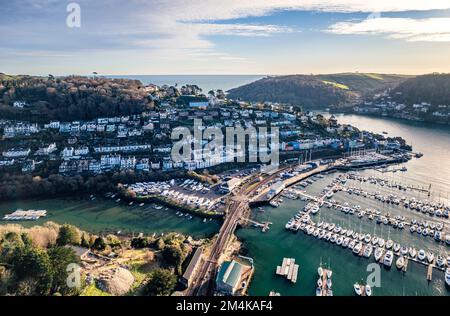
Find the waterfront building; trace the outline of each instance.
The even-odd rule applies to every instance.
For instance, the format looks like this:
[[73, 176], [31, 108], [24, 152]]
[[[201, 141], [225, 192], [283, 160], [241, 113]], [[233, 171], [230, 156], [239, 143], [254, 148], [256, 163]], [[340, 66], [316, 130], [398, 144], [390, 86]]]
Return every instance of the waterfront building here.
[[202, 248], [200, 247], [195, 250], [194, 254], [191, 259], [188, 266], [185, 271], [180, 281], [185, 287], [189, 287], [193, 276], [194, 276], [200, 265], [199, 264], [201, 261], [202, 252]]

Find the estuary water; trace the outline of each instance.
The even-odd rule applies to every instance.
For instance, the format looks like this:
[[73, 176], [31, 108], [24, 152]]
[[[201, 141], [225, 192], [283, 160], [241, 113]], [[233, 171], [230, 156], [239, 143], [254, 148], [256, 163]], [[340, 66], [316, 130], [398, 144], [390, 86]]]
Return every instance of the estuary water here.
[[[365, 282], [369, 274], [367, 265], [374, 263], [373, 254], [370, 260], [356, 256], [349, 250], [307, 235], [302, 232], [294, 233], [285, 229], [285, 224], [297, 211], [302, 209], [306, 202], [285, 199], [283, 204], [277, 208], [265, 207], [265, 213], [254, 212], [257, 220], [274, 222], [270, 230], [264, 233], [254, 228], [241, 229], [236, 234], [243, 240], [248, 256], [253, 257], [255, 261], [255, 274], [249, 291], [250, 295], [267, 295], [272, 289], [284, 295], [315, 295], [317, 276], [317, 269], [320, 264], [330, 267], [333, 271], [333, 295], [354, 295], [353, 284], [357, 282]], [[429, 188], [431, 183], [431, 200], [447, 201], [450, 188], [450, 127], [437, 125], [351, 115], [337, 115], [339, 122], [353, 125], [361, 129], [403, 137], [414, 146], [414, 151], [424, 153], [422, 158], [412, 160], [405, 165], [409, 171], [383, 174], [373, 170], [362, 171], [362, 175], [371, 175], [381, 177], [393, 182]], [[426, 280], [427, 267], [410, 261], [406, 274], [395, 269], [395, 261], [390, 271], [381, 266], [380, 287], [373, 288], [374, 295], [450, 295], [450, 291], [446, 288], [443, 273], [435, 270], [431, 283]], [[409, 233], [409, 229], [399, 230], [365, 219], [361, 220], [355, 215], [348, 215], [335, 210], [323, 207], [313, 220], [320, 221], [333, 222], [347, 228], [394, 240], [405, 246], [432, 251], [436, 254], [450, 255], [450, 247], [436, 242], [431, 238]], [[380, 202], [340, 192], [333, 197], [340, 202], [347, 202], [351, 205], [361, 205], [362, 209], [373, 208], [394, 215], [403, 215], [407, 218], [413, 218], [438, 221], [429, 216], [400, 207], [389, 206]], [[284, 257], [295, 258], [300, 267], [296, 285], [275, 274], [275, 270]], [[379, 186], [350, 181], [350, 185], [359, 186], [368, 191], [410, 196], [422, 199], [428, 198], [425, 193], [388, 190]], [[317, 181], [306, 189], [309, 194], [317, 195], [337, 174], [333, 174]], [[450, 225], [449, 220], [444, 221], [447, 233]]]

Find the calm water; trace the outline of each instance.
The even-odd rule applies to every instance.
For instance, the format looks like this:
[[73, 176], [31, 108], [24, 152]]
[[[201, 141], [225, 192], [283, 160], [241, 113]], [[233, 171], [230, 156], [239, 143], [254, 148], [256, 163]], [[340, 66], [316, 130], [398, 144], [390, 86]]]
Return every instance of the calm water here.
[[262, 75], [133, 75], [128, 76], [108, 76], [114, 78], [123, 78], [140, 80], [144, 84], [155, 84], [160, 86], [165, 84], [170, 85], [176, 85], [180, 86], [187, 84], [194, 84], [202, 88], [203, 92], [206, 93], [211, 90], [221, 89], [225, 91], [247, 84], [262, 78]]
[[[335, 295], [353, 295], [353, 283], [365, 280], [369, 274], [366, 270], [368, 264], [374, 262], [373, 255], [371, 260], [354, 256], [351, 251], [314, 238], [301, 232], [296, 234], [285, 230], [284, 225], [294, 214], [304, 206], [304, 202], [285, 199], [284, 203], [277, 209], [266, 207], [266, 212], [254, 216], [261, 220], [268, 220], [274, 223], [269, 232], [263, 234], [258, 229], [249, 228], [238, 231], [237, 235], [244, 240], [249, 255], [255, 259], [255, 276], [250, 287], [250, 295], [267, 295], [272, 289], [284, 295], [315, 295], [317, 276], [317, 268], [321, 263], [330, 266], [333, 271], [333, 290]], [[401, 136], [414, 145], [414, 150], [424, 152], [424, 158], [414, 159], [407, 164], [408, 171], [404, 173], [381, 174], [372, 170], [363, 172], [363, 174], [386, 177], [394, 182], [424, 186], [432, 185], [433, 194], [432, 199], [447, 199], [450, 188], [450, 128], [448, 127], [373, 118], [352, 115], [338, 116], [339, 121], [380, 133], [385, 131], [392, 135]], [[435, 270], [432, 282], [426, 282], [426, 267], [410, 262], [407, 273], [400, 272], [393, 266], [391, 270], [381, 269], [381, 288], [374, 288], [374, 295], [450, 295], [450, 290], [446, 289], [442, 273]], [[367, 219], [360, 220], [354, 215], [347, 215], [331, 209], [322, 208], [316, 219], [336, 223], [351, 229], [391, 239], [404, 245], [433, 251], [434, 253], [450, 254], [449, 247], [437, 243], [432, 239], [411, 235], [408, 229], [402, 231], [378, 225]], [[333, 197], [340, 202], [348, 201], [351, 205], [358, 204], [363, 208], [371, 207], [394, 215], [401, 214], [410, 218], [428, 218], [425, 215], [402, 208], [390, 207], [378, 202], [340, 192]], [[295, 258], [300, 267], [297, 284], [293, 285], [288, 281], [275, 275], [276, 266], [280, 265], [283, 257]], [[426, 199], [423, 193], [403, 192], [385, 189], [379, 186], [364, 184], [364, 189]], [[336, 175], [331, 175], [314, 183], [306, 190], [312, 194], [318, 194]], [[359, 181], [348, 184], [360, 186]], [[447, 232], [450, 223], [447, 219]]]
[[194, 217], [191, 221], [184, 217], [178, 217], [173, 210], [156, 210], [148, 206], [141, 207], [135, 206], [131, 207], [125, 204], [119, 203], [109, 200], [104, 200], [100, 199], [95, 201], [86, 200], [58, 199], [51, 200], [29, 201], [15, 201], [0, 204], [0, 217], [13, 210], [19, 209], [44, 209], [48, 211], [48, 216], [35, 222], [21, 222], [20, 224], [26, 226], [39, 225], [47, 221], [52, 221], [60, 224], [69, 223], [88, 231], [98, 233], [103, 231], [114, 232], [121, 231], [124, 233], [146, 233], [177, 232], [190, 235], [195, 238], [208, 237], [214, 234], [219, 228], [219, 221], [213, 221], [205, 223], [199, 218]]

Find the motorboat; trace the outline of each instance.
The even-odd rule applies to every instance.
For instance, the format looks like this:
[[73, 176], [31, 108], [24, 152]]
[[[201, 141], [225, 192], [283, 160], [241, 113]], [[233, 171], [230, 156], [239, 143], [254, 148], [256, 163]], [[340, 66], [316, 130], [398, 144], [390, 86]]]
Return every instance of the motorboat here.
[[440, 255], [439, 254], [436, 258], [436, 265], [439, 267], [444, 267], [446, 263], [446, 262], [445, 258]]
[[317, 289], [316, 287], [316, 296], [323, 296], [322, 293], [322, 289], [318, 287]]
[[367, 284], [365, 287], [365, 292], [366, 296], [372, 296], [372, 290], [371, 286]]
[[413, 233], [416, 231], [417, 227], [414, 225], [413, 224], [410, 228], [410, 232]]
[[388, 240], [386, 243], [386, 249], [391, 249], [393, 247], [394, 243], [392, 240]]
[[424, 259], [425, 261], [426, 256], [426, 252], [422, 249], [420, 249], [417, 256], [419, 260], [423, 261]]
[[382, 248], [378, 247], [379, 248], [376, 248], [374, 253], [374, 257], [376, 261], [380, 261], [380, 260], [382, 257], [384, 253], [384, 250]]
[[337, 234], [333, 234], [330, 240], [331, 243], [335, 243], [337, 239], [338, 234], [337, 236]]
[[354, 290], [357, 296], [361, 296], [362, 294], [362, 287], [357, 283], [355, 283], [354, 286]]
[[375, 247], [378, 243], [379, 238], [375, 236], [372, 238], [372, 243]]
[[336, 244], [340, 246], [341, 244], [342, 246], [343, 240], [344, 238], [341, 236], [339, 236], [336, 241]]
[[356, 241], [355, 240], [351, 240], [348, 246], [349, 249], [353, 250], [354, 246], [355, 248]]
[[378, 242], [378, 245], [383, 248], [385, 245], [385, 240], [382, 238], [380, 238]]
[[383, 263], [386, 267], [390, 267], [392, 266], [393, 258], [394, 260], [394, 255], [392, 251], [390, 250], [388, 251], [387, 251], [384, 257]]
[[329, 289], [332, 287], [332, 282], [331, 278], [328, 278], [326, 282], [328, 290]]
[[434, 261], [435, 257], [433, 253], [431, 252], [427, 252], [427, 253], [426, 257], [428, 262], [431, 263]]
[[417, 254], [417, 252], [415, 248], [411, 247], [410, 247], [408, 251], [409, 252], [409, 256], [412, 258], [415, 258]]
[[328, 268], [327, 273], [327, 278], [330, 279], [331, 278], [333, 273], [331, 269], [330, 271]]
[[445, 279], [446, 285], [450, 287], [450, 267], [446, 269], [445, 275]]
[[363, 243], [358, 243], [353, 249], [353, 253], [355, 254], [359, 254], [361, 251], [363, 245], [361, 244]]
[[393, 247], [393, 251], [396, 253], [398, 253], [400, 251], [401, 247], [402, 246], [398, 243], [394, 243]]
[[365, 258], [369, 258], [372, 254], [373, 250], [373, 248], [371, 244], [369, 244], [365, 246], [363, 254]]
[[370, 243], [371, 239], [372, 239], [370, 234], [366, 234], [364, 238], [364, 240], [366, 243]]
[[406, 246], [402, 246], [400, 250], [401, 255], [404, 256], [408, 255], [408, 248]]
[[323, 276], [323, 274], [324, 272], [322, 267], [319, 267], [317, 271], [320, 278], [324, 277]]
[[342, 247], [347, 248], [349, 244], [350, 240], [350, 239], [351, 238], [347, 237], [343, 240]]
[[401, 269], [403, 268], [405, 264], [405, 260], [403, 256], [401, 256], [397, 259], [396, 264], [397, 269]]
[[317, 286], [321, 288], [323, 284], [323, 282], [322, 278], [319, 278], [317, 282]]
[[325, 231], [323, 230], [322, 229], [319, 233], [318, 238], [321, 239], [325, 236]]

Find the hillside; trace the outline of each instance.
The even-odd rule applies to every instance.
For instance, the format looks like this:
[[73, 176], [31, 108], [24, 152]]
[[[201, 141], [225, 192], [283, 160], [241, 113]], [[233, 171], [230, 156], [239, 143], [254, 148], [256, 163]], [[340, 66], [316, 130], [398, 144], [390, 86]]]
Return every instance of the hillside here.
[[372, 93], [396, 86], [408, 78], [407, 76], [399, 75], [372, 74], [354, 73], [342, 73], [340, 74], [310, 75], [291, 75], [285, 76], [267, 77], [246, 85], [230, 90], [228, 96], [231, 98], [240, 99], [253, 102], [262, 102], [266, 101], [292, 104], [301, 106], [305, 108], [322, 108], [334, 105], [338, 106], [350, 103]]
[[439, 74], [435, 73], [420, 76], [407, 80], [399, 85], [392, 91], [391, 96], [395, 101], [409, 105], [425, 102], [435, 106], [440, 105], [450, 105], [450, 74]]
[[[61, 77], [46, 77], [12, 76], [0, 74], [0, 111], [3, 118], [17, 118], [48, 121], [52, 119], [63, 120], [77, 120], [90, 119], [98, 117], [137, 114], [152, 106], [152, 102], [148, 99], [148, 95], [145, 91], [141, 82], [135, 80], [119, 79], [109, 79], [101, 77], [92, 78], [75, 76]], [[17, 109], [10, 106], [16, 101], [26, 102], [26, 107], [22, 109]]]

